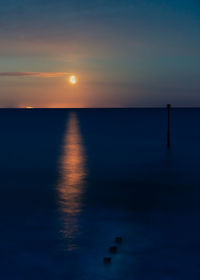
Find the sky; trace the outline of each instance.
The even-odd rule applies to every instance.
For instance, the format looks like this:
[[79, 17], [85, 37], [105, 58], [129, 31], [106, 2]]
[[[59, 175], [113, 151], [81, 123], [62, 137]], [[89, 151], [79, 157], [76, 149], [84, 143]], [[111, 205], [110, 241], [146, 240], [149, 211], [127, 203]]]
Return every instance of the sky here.
[[[0, 107], [71, 107], [160, 107], [170, 103], [174, 106], [200, 106], [200, 4], [199, 0], [53, 0], [0, 0]], [[76, 75], [79, 81], [75, 86], [68, 83], [69, 75]]]

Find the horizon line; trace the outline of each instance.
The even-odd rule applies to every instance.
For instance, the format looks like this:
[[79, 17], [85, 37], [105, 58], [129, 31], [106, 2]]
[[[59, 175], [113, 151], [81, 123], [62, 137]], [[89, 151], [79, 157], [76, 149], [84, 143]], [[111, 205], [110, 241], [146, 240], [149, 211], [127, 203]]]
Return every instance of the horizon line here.
[[[0, 107], [0, 110], [6, 109], [15, 110], [34, 110], [47, 109], [45, 110], [54, 109], [60, 110], [69, 109], [67, 110], [72, 109], [160, 109], [167, 108], [167, 104], [164, 106], [143, 106], [119, 107], [33, 107], [29, 106], [25, 107]], [[184, 109], [191, 109], [193, 108], [200, 109], [200, 106], [172, 106], [171, 104], [171, 108]]]

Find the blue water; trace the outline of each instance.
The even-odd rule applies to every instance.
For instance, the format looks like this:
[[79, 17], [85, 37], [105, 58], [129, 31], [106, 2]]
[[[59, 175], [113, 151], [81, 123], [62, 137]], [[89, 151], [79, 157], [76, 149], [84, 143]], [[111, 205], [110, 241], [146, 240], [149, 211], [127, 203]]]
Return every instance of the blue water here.
[[[200, 116], [200, 109], [171, 109], [171, 150], [166, 148], [167, 126], [167, 109], [98, 109], [56, 110], [51, 109], [15, 110], [1, 110], [0, 114], [0, 279], [68, 279], [72, 280], [133, 279], [139, 280], [200, 279], [200, 227], [199, 223], [200, 211], [200, 132], [199, 128]], [[104, 265], [103, 260], [104, 256], [110, 256], [108, 249], [113, 244], [116, 236], [123, 236], [123, 241], [116, 255], [112, 255], [112, 265]]]

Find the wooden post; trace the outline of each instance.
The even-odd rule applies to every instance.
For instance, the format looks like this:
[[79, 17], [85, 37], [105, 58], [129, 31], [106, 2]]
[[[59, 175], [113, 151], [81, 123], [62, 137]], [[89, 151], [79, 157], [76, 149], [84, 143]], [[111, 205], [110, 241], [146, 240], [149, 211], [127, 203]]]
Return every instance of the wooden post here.
[[167, 104], [168, 114], [168, 128], [167, 143], [169, 149], [170, 147], [170, 111], [171, 105], [169, 104]]

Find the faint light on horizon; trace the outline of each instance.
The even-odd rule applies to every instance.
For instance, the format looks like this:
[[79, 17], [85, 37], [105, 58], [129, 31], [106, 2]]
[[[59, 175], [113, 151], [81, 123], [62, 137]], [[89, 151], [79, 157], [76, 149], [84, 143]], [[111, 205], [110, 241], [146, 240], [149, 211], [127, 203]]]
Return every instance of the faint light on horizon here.
[[26, 106], [25, 108], [28, 109], [32, 109], [34, 107], [30, 106]]

